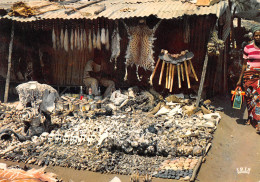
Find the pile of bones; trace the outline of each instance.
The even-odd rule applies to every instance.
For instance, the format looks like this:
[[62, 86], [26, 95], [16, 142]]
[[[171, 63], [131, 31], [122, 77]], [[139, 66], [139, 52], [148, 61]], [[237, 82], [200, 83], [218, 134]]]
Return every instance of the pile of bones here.
[[[220, 116], [215, 107], [206, 102], [200, 104], [204, 110], [194, 108], [195, 100], [190, 98], [186, 99], [182, 96], [171, 95], [164, 99], [157, 93], [154, 90], [144, 91], [134, 87], [124, 91], [117, 90], [113, 93], [110, 99], [105, 99], [101, 101], [89, 100], [82, 100], [66, 96], [59, 97], [56, 103], [56, 107], [50, 115], [52, 124], [54, 125], [52, 131], [43, 133], [37, 136], [32, 136], [31, 139], [21, 142], [15, 137], [7, 138], [1, 136], [0, 145], [0, 157], [8, 160], [19, 161], [30, 164], [34, 164], [42, 166], [47, 165], [54, 165], [79, 169], [83, 169], [105, 173], [129, 174], [138, 173], [142, 175], [149, 174], [157, 177], [181, 179], [191, 177], [195, 165], [199, 157], [204, 155], [207, 147], [211, 142], [215, 130], [220, 120]], [[17, 133], [24, 135], [24, 123], [20, 113], [24, 111], [27, 107], [23, 108], [11, 107], [6, 104], [0, 104], [0, 129], [10, 128]], [[42, 124], [46, 119], [42, 114], [41, 120]], [[165, 171], [171, 171], [171, 175], [165, 175]], [[71, 107], [74, 105], [79, 105], [81, 102], [80, 107]]]

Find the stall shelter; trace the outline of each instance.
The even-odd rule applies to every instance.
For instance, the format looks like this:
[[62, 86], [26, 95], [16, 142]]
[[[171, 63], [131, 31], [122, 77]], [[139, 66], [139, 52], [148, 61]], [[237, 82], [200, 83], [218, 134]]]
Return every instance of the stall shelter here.
[[[227, 1], [213, 1], [151, 0], [99, 0], [95, 1], [77, 0], [54, 1], [42, 0], [27, 0], [23, 1], [11, 0], [0, 0], [0, 83], [5, 85], [8, 69], [8, 58], [11, 64], [10, 71], [10, 82], [22, 83], [31, 80], [56, 86], [83, 86], [83, 73], [86, 62], [90, 59], [99, 59], [105, 75], [115, 81], [117, 87], [142, 86], [150, 86], [149, 80], [153, 72], [155, 72], [152, 82], [152, 86], [160, 91], [165, 89], [167, 80], [173, 80], [173, 93], [191, 89], [197, 90], [200, 84], [204, 61], [207, 53], [207, 46], [213, 31], [217, 32], [218, 38], [224, 41], [224, 45], [228, 45], [229, 40], [231, 16]], [[225, 46], [218, 56], [208, 56], [204, 86], [212, 93], [218, 93], [227, 88], [226, 67], [228, 47]], [[164, 75], [160, 76], [163, 63], [159, 57], [163, 50], [167, 50], [168, 54], [177, 57], [184, 51], [193, 52], [192, 63], [196, 76], [193, 73], [190, 65], [180, 67], [180, 76], [176, 68], [171, 78], [173, 67], [165, 65]], [[190, 89], [186, 81], [186, 70], [189, 77]], [[182, 83], [180, 88], [178, 82], [179, 76]]]

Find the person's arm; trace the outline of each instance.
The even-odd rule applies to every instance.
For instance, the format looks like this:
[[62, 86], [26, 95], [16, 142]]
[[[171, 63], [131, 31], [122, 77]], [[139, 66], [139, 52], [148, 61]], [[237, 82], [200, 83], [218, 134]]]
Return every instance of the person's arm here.
[[241, 74], [240, 73], [239, 79], [237, 83], [237, 86], [241, 86], [241, 82], [242, 78], [243, 75], [245, 70], [246, 70], [247, 65], [247, 61], [248, 60], [244, 59], [242, 67]]

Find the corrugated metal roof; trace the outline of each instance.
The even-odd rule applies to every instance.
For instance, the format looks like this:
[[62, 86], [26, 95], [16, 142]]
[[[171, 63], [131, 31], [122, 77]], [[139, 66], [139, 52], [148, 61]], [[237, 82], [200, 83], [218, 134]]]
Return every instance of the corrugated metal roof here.
[[[112, 20], [119, 19], [131, 18], [136, 17], [147, 17], [153, 15], [160, 19], [169, 19], [181, 17], [185, 15], [206, 15], [213, 14], [219, 17], [226, 9], [228, 4], [226, 0], [223, 0], [211, 6], [196, 6], [195, 4], [188, 2], [184, 2], [177, 0], [134, 0], [108, 0], [97, 3], [81, 9], [74, 12], [70, 14], [66, 14], [70, 11], [93, 2], [94, 1], [82, 0], [76, 0], [68, 2], [50, 2], [46, 0], [22, 0], [29, 6], [37, 8], [40, 14], [27, 18], [11, 16], [7, 15], [0, 17], [1, 18], [6, 18], [18, 21], [32, 21], [50, 19], [96, 19], [100, 17], [104, 17]], [[0, 9], [10, 9], [13, 4], [19, 0], [1, 0], [0, 5]], [[96, 15], [95, 13], [96, 11], [102, 11]], [[40, 7], [41, 5], [45, 5], [48, 4], [48, 6]]]

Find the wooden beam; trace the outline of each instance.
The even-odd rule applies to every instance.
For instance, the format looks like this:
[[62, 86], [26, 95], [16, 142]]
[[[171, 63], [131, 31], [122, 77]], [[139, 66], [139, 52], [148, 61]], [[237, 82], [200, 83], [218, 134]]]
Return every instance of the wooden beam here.
[[199, 88], [198, 95], [196, 103], [196, 107], [200, 106], [199, 105], [199, 101], [200, 103], [201, 96], [203, 89], [205, 79], [207, 67], [208, 61], [208, 56], [207, 52], [205, 58], [204, 62], [203, 69], [201, 77], [200, 85]]
[[9, 45], [9, 50], [8, 63], [8, 67], [6, 81], [5, 89], [4, 102], [5, 104], [8, 100], [8, 96], [9, 90], [10, 80], [11, 64], [11, 59], [13, 46], [14, 30], [14, 22], [12, 22], [11, 38]]

